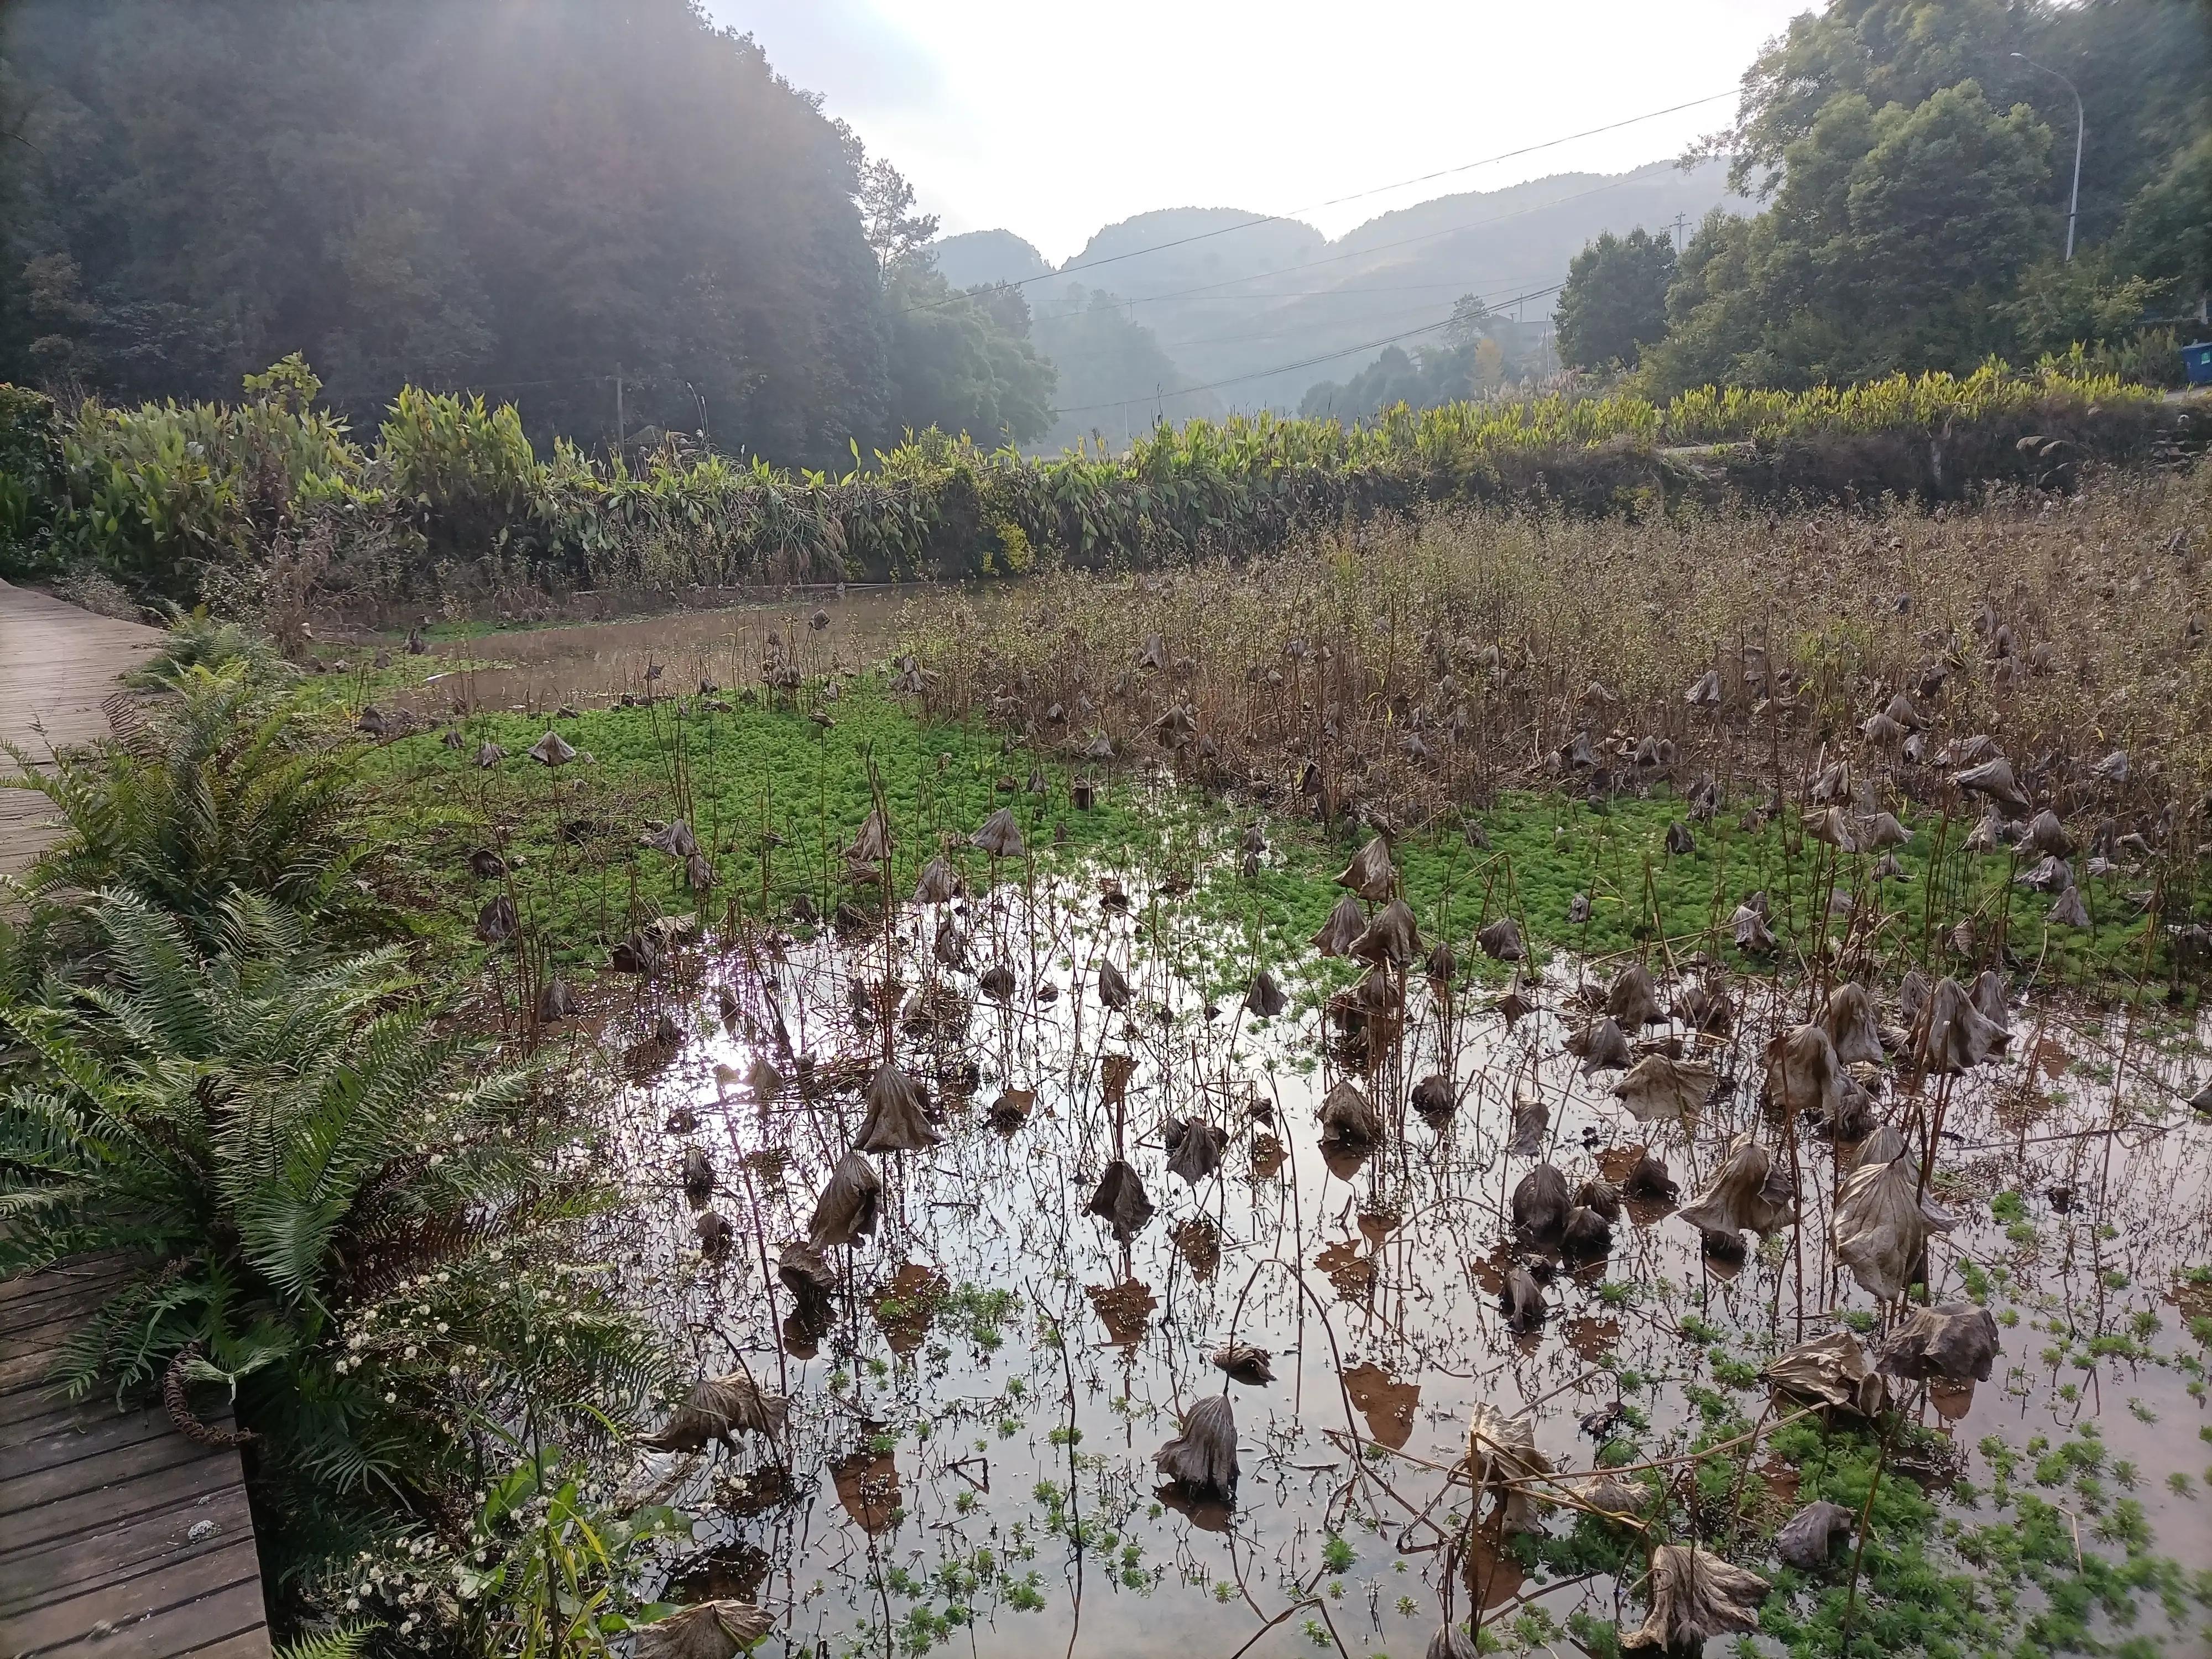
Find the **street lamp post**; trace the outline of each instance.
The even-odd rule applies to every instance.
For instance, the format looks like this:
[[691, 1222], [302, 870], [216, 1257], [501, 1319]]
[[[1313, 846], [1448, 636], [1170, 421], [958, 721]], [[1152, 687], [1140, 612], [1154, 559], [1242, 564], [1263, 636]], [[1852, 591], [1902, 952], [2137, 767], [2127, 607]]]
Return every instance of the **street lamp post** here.
[[2082, 102], [2078, 89], [2068, 76], [2028, 58], [2024, 53], [2014, 52], [2010, 56], [2062, 82], [2074, 96], [2077, 112], [2077, 132], [2067, 227], [2064, 258], [2069, 263], [2073, 255], [2078, 207], [2080, 174], [2086, 126]]

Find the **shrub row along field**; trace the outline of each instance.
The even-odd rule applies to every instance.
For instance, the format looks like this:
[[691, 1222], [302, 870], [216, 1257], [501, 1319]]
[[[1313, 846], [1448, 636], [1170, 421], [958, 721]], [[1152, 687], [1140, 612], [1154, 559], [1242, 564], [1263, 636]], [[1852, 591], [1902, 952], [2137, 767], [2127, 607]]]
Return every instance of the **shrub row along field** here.
[[[1074, 453], [1043, 461], [927, 430], [840, 477], [669, 447], [630, 467], [559, 444], [550, 459], [534, 454], [514, 407], [407, 388], [368, 447], [314, 404], [320, 383], [296, 356], [249, 380], [241, 404], [112, 409], [91, 399], [64, 413], [36, 394], [0, 387], [0, 566], [98, 570], [139, 592], [264, 605], [281, 626], [301, 602], [399, 598], [461, 605], [552, 587], [685, 588], [1027, 570], [1041, 559], [1079, 567], [1162, 565], [1201, 554], [1273, 550], [1340, 523], [1431, 504], [1551, 499], [1583, 514], [1618, 514], [1718, 493], [1952, 498], [1989, 481], [2069, 482], [2084, 459], [2140, 460], [2167, 447], [2189, 418], [2149, 391], [2053, 364], [2019, 375], [1994, 364], [1963, 379], [1937, 373], [1802, 393], [1697, 391], [1662, 406], [1631, 395], [1392, 410], [1364, 424], [1258, 416], [1162, 428], [1119, 454]], [[1744, 447], [1690, 467], [1670, 448], [1717, 443]]]

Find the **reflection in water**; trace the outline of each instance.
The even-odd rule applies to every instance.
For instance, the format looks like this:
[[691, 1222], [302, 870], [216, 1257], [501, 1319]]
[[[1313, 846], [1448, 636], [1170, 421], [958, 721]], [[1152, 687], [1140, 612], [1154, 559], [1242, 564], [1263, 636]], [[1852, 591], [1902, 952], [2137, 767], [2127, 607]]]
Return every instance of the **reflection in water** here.
[[[902, 908], [889, 949], [879, 926], [842, 943], [797, 923], [681, 952], [673, 975], [623, 979], [607, 998], [607, 1054], [676, 1024], [676, 1053], [642, 1082], [620, 1083], [605, 1153], [631, 1184], [632, 1210], [611, 1225], [605, 1254], [703, 1376], [748, 1366], [792, 1397], [789, 1472], [740, 1470], [720, 1453], [691, 1474], [651, 1457], [636, 1486], [675, 1479], [704, 1552], [757, 1551], [770, 1565], [757, 1591], [798, 1649], [878, 1651], [920, 1611], [943, 1620], [957, 1590], [959, 1643], [982, 1655], [1232, 1652], [1327, 1573], [1346, 1586], [1331, 1613], [1359, 1652], [1420, 1651], [1447, 1600], [1614, 1616], [1614, 1580], [1529, 1571], [1479, 1532], [1457, 1549], [1470, 1493], [1449, 1480], [1477, 1405], [1532, 1419], [1536, 1448], [1569, 1475], [1587, 1474], [1601, 1444], [1640, 1461], [1679, 1455], [1703, 1425], [1692, 1395], [1758, 1418], [1766, 1396], [1745, 1377], [1777, 1351], [1874, 1309], [1827, 1242], [1836, 1154], [1815, 1136], [1800, 1141], [1806, 1224], [1723, 1271], [1664, 1202], [1629, 1198], [1608, 1256], [1569, 1273], [1510, 1224], [1510, 1194], [1542, 1158], [1576, 1190], [1597, 1174], [1624, 1182], [1645, 1140], [1688, 1195], [1704, 1190], [1734, 1134], [1778, 1135], [1757, 1103], [1765, 1035], [1803, 1005], [1752, 986], [1731, 1042], [1680, 1039], [1728, 1079], [1696, 1128], [1633, 1123], [1608, 1087], [1563, 1054], [1559, 989], [1510, 1026], [1478, 986], [1458, 985], [1448, 1009], [1411, 980], [1402, 1053], [1363, 1080], [1389, 1131], [1370, 1156], [1334, 1165], [1316, 1156], [1316, 1106], [1340, 1070], [1318, 1056], [1318, 1021], [1285, 1014], [1260, 1028], [1221, 990], [1249, 973], [1243, 947], [1121, 870], [1126, 910], [1101, 907], [1096, 881], [1001, 881], [970, 857], [957, 923], [971, 939], [965, 970], [941, 963], [934, 947], [951, 906]], [[2040, 1140], [1998, 1132], [1995, 1117], [2021, 1066], [2008, 1061], [1950, 1086], [1937, 1194], [1962, 1220], [1929, 1248], [1938, 1301], [1964, 1294], [1967, 1261], [2117, 1330], [2186, 1262], [2212, 1259], [2204, 1187], [2212, 1129], [2189, 1123], [2106, 1146], [2113, 1088], [2068, 1071]], [[885, 1045], [946, 1115], [933, 1147], [868, 1160], [883, 1183], [875, 1233], [831, 1250], [825, 1306], [800, 1310], [774, 1267], [800, 1244]], [[1158, 1492], [1152, 1453], [1228, 1376], [1243, 1477], [1235, 1510]], [[2062, 1437], [2081, 1405], [2035, 1380], [1906, 1401], [1915, 1416], [1948, 1421], [1965, 1459], [1983, 1435]], [[750, 1181], [714, 1192], [738, 1243], [716, 1258], [703, 1253], [677, 1172], [690, 1142]], [[892, 1013], [932, 985], [966, 1000], [966, 1028], [884, 1031], [854, 988], [896, 980]], [[1170, 1115], [1228, 1126], [1224, 1162], [1194, 1186], [1170, 1176], [1157, 1127]], [[2197, 1506], [2148, 1482], [2136, 1494], [2162, 1553], [2212, 1559], [2212, 1534]], [[1083, 1206], [1118, 1152], [1158, 1208], [1123, 1243]], [[2150, 1365], [2102, 1381], [2103, 1395], [2194, 1425], [2182, 1371]], [[1513, 1270], [1545, 1269], [1551, 1318], [1516, 1340], [1496, 1299]], [[2099, 1420], [2110, 1455], [2161, 1468], [2160, 1429], [2107, 1407]], [[1539, 1156], [1508, 1153], [1516, 1088], [1550, 1102], [1552, 1144]], [[1272, 1355], [1273, 1383], [1256, 1386], [1212, 1364], [1231, 1333]], [[1407, 1109], [1412, 1079], [1443, 1072], [1461, 1103], [1431, 1123]], [[1110, 959], [1130, 982], [1133, 1019], [1099, 1007], [1097, 965]], [[2001, 1364], [2031, 1364], [2040, 1307], [2024, 1307]], [[1767, 1503], [1787, 1503], [1797, 1471], [1760, 1450]], [[1110, 1105], [1100, 1057], [1110, 1051], [1135, 1061]], [[764, 1058], [790, 1083], [763, 1097], [742, 1082]], [[1343, 1446], [1346, 1400], [1381, 1451]], [[1295, 1619], [1255, 1653], [1303, 1651]], [[1007, 966], [1005, 994], [977, 995], [978, 972]], [[1255, 1118], [1246, 1104], [1258, 1079], [1280, 1109]], [[1321, 1552], [1332, 1534], [1356, 1559], [1333, 1569]], [[907, 836], [934, 851], [936, 824]], [[2076, 1054], [2098, 1037], [2069, 1026]]]
[[1195, 1279], [1202, 1283], [1212, 1279], [1220, 1261], [1221, 1231], [1210, 1217], [1194, 1216], [1176, 1225], [1172, 1237]]
[[1370, 1437], [1393, 1449], [1402, 1449], [1410, 1439], [1420, 1397], [1419, 1382], [1400, 1381], [1370, 1361], [1346, 1370], [1342, 1377], [1345, 1392], [1368, 1422]]
[[1929, 1388], [1929, 1403], [1944, 1419], [1954, 1422], [1966, 1417], [1972, 1407], [1977, 1385], [1972, 1381], [1959, 1382], [1936, 1380], [1930, 1382]]
[[[758, 685], [771, 635], [782, 659], [795, 662], [805, 676], [856, 672], [884, 661], [896, 643], [910, 588], [854, 588], [845, 593], [809, 592], [787, 602], [759, 602], [571, 626], [501, 629], [471, 638], [433, 641], [428, 656], [404, 660], [422, 669], [423, 683], [396, 700], [416, 715], [440, 717], [484, 709], [550, 710], [614, 704], [625, 696], [693, 695], [732, 696]], [[981, 591], [977, 603], [997, 604], [1005, 590], [996, 586]], [[809, 625], [817, 607], [830, 617], [824, 629]]]
[[938, 1303], [948, 1288], [941, 1273], [932, 1267], [908, 1261], [896, 1269], [888, 1283], [875, 1299], [873, 1312], [892, 1353], [908, 1355], [918, 1348], [935, 1315]]
[[1595, 1363], [1613, 1352], [1620, 1340], [1623, 1329], [1619, 1321], [1610, 1318], [1583, 1316], [1565, 1322], [1562, 1330], [1563, 1338], [1570, 1349], [1583, 1360]]
[[900, 1480], [894, 1455], [860, 1450], [830, 1464], [830, 1471], [838, 1499], [847, 1514], [866, 1533], [872, 1536], [889, 1528], [897, 1517], [901, 1502]]
[[1486, 1611], [1498, 1608], [1513, 1598], [1527, 1582], [1527, 1575], [1516, 1557], [1493, 1537], [1490, 1528], [1483, 1527], [1472, 1533], [1464, 1558], [1463, 1581], [1476, 1606]]
[[1109, 1286], [1091, 1286], [1085, 1290], [1091, 1304], [1106, 1329], [1109, 1341], [1117, 1346], [1133, 1345], [1143, 1340], [1158, 1303], [1148, 1285], [1139, 1280], [1131, 1279]]
[[1161, 1504], [1187, 1518], [1192, 1525], [1203, 1531], [1218, 1534], [1231, 1532], [1235, 1512], [1227, 1505], [1210, 1498], [1193, 1496], [1177, 1483], [1170, 1482], [1155, 1488], [1155, 1497]]
[[670, 1581], [665, 1599], [683, 1602], [720, 1599], [754, 1600], [769, 1576], [771, 1564], [766, 1553], [752, 1543], [740, 1540], [717, 1547], [690, 1559], [681, 1574]]
[[1359, 1240], [1348, 1238], [1335, 1242], [1316, 1254], [1314, 1266], [1327, 1276], [1340, 1299], [1352, 1302], [1364, 1301], [1374, 1289], [1378, 1270], [1375, 1259], [1369, 1255]]

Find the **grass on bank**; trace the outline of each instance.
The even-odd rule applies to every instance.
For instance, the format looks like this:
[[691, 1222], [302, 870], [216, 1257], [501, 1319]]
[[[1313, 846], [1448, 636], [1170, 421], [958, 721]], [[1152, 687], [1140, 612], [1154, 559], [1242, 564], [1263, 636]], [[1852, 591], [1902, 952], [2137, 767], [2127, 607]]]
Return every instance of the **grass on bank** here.
[[[359, 831], [379, 887], [445, 946], [479, 957], [476, 919], [508, 885], [471, 872], [470, 853], [494, 849], [514, 866], [513, 895], [525, 922], [568, 975], [604, 966], [607, 948], [655, 915], [694, 915], [710, 924], [733, 912], [788, 922], [802, 902], [819, 918], [869, 894], [843, 879], [842, 854], [880, 796], [895, 831], [890, 893], [907, 898], [921, 863], [944, 851], [975, 887], [990, 872], [966, 838], [994, 809], [1011, 807], [1043, 873], [1092, 865], [1139, 878], [1188, 878], [1188, 895], [1160, 902], [1183, 921], [1211, 925], [1201, 969], [1225, 990], [1260, 967], [1297, 974], [1313, 964], [1310, 938], [1342, 895], [1333, 879], [1363, 838], [1356, 829], [1324, 827], [1160, 786], [1125, 765], [1082, 766], [1007, 745], [976, 722], [925, 721], [870, 678], [832, 702], [669, 699], [649, 707], [595, 708], [549, 724], [588, 759], [550, 769], [526, 755], [549, 725], [514, 714], [477, 714], [455, 723], [459, 748], [433, 731], [378, 746], [366, 763], [370, 805]], [[1737, 971], [1771, 972], [1775, 960], [1738, 951], [1725, 924], [1745, 897], [1764, 891], [1785, 961], [1813, 951], [1833, 894], [1862, 912], [1853, 932], [1876, 967], [1953, 966], [1943, 941], [1962, 915], [2004, 932], [2018, 969], [2043, 983], [2114, 989], [2163, 974], [2166, 962], [2137, 898], [2148, 878], [2126, 873], [2082, 880], [2094, 925], [2087, 931], [2046, 924], [2050, 896], [2012, 885], [2017, 860], [1962, 851], [1967, 824], [1922, 819], [1897, 855], [1902, 878], [1875, 883], [1870, 856], [1841, 856], [1783, 820], [1746, 818], [1733, 806], [1695, 824], [1665, 789], [1593, 805], [1561, 796], [1518, 792], [1468, 817], [1489, 843], [1473, 846], [1458, 824], [1400, 836], [1395, 855], [1426, 942], [1450, 941], [1463, 967], [1502, 980], [1504, 969], [1479, 958], [1472, 936], [1486, 921], [1510, 914], [1538, 945], [1595, 957], [1708, 951]], [[647, 826], [681, 816], [692, 826], [716, 877], [704, 900], [690, 889], [682, 861], [638, 844]], [[1239, 872], [1237, 838], [1256, 821], [1271, 848], [1255, 878]], [[1693, 851], [1669, 854], [1666, 836], [1677, 822], [1692, 830]], [[1099, 786], [1089, 810], [1072, 803], [1078, 779]], [[507, 756], [489, 769], [473, 758], [487, 741]], [[1570, 920], [1577, 894], [1591, 901], [1587, 921]]]

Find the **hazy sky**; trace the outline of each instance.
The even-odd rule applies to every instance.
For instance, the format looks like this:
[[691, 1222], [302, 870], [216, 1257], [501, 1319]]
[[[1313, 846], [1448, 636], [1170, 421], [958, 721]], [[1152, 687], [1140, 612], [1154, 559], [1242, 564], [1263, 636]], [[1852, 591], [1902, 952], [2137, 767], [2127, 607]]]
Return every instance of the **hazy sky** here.
[[[1385, 210], [1442, 194], [1572, 170], [1615, 171], [1675, 154], [1694, 135], [1727, 125], [1738, 76], [1762, 43], [1813, 0], [1559, 0], [1517, 5], [1445, 0], [1121, 0], [1106, 8], [1054, 0], [705, 0], [714, 18], [756, 35], [781, 73], [812, 91], [908, 176], [948, 232], [1005, 225], [1060, 260], [1103, 225], [1152, 208], [1203, 204], [1302, 215], [1333, 234]], [[1722, 92], [1732, 95], [1693, 109], [1408, 188], [1325, 208], [1316, 203]]]

